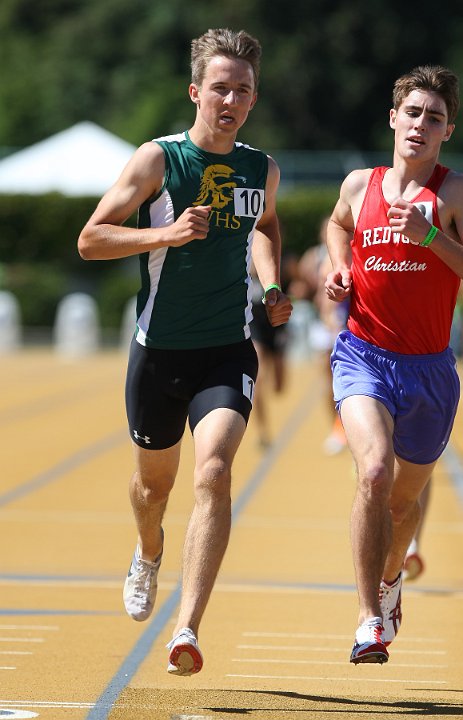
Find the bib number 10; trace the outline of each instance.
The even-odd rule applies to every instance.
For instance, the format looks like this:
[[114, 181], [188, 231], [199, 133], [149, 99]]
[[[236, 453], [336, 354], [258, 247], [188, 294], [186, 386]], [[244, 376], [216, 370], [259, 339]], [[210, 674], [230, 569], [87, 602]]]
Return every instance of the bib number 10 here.
[[242, 188], [234, 188], [234, 202], [235, 214], [239, 216], [258, 218], [263, 214], [264, 206], [264, 190], [260, 189]]

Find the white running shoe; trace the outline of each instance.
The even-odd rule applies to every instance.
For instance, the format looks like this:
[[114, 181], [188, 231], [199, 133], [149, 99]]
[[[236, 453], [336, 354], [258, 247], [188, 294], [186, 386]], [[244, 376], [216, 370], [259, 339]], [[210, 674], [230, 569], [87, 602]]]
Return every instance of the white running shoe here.
[[361, 624], [358, 628], [356, 632], [354, 644], [349, 661], [355, 664], [364, 663], [378, 663], [382, 664], [388, 661], [389, 656], [383, 638], [383, 633], [384, 629], [380, 617], [373, 617]]
[[394, 639], [399, 630], [402, 619], [401, 602], [402, 574], [401, 572], [397, 578], [391, 586], [383, 580], [381, 582], [379, 592], [380, 605], [383, 618], [383, 625], [384, 629], [383, 640], [387, 647]]
[[412, 552], [414, 553], [407, 554], [405, 558], [402, 574], [404, 581], [412, 581], [416, 579], [423, 573], [425, 568], [423, 560], [421, 556], [418, 552]]
[[201, 671], [203, 664], [203, 657], [199, 648], [196, 637], [190, 628], [182, 628], [176, 636], [165, 646], [170, 650], [168, 667], [167, 669], [168, 673], [183, 676], [190, 676]]
[[137, 546], [128, 573], [124, 586], [123, 597], [126, 610], [130, 617], [139, 622], [147, 620], [151, 614], [154, 606], [157, 590], [157, 578], [162, 558], [162, 550], [157, 559], [152, 562], [144, 560], [140, 558], [138, 545]]

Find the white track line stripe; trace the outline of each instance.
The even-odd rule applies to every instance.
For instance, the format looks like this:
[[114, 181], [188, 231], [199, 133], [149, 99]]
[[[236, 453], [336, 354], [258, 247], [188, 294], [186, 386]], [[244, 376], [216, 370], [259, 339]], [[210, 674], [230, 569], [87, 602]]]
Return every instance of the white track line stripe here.
[[[242, 633], [242, 637], [275, 638], [290, 638], [334, 640], [351, 640], [353, 636], [351, 635], [344, 635], [305, 633], [294, 633], [272, 632], [255, 632], [247, 631]], [[441, 638], [431, 638], [425, 637], [409, 638], [399, 638], [394, 642], [417, 642], [419, 643], [424, 642], [428, 643], [432, 642], [437, 643], [443, 643], [446, 641]]]
[[[345, 661], [331, 661], [316, 659], [318, 660], [296, 659], [257, 658], [231, 658], [232, 662], [263, 664], [277, 664], [286, 665], [290, 664], [327, 665], [346, 665]], [[395, 667], [429, 668], [440, 668], [444, 669], [448, 668], [448, 665], [438, 664], [394, 663]]]
[[[81, 588], [95, 588], [108, 589], [120, 587], [120, 581], [112, 580], [80, 580], [69, 578], [64, 578], [61, 580], [56, 579], [52, 580], [43, 579], [29, 578], [27, 580], [11, 578], [5, 579], [0, 579], [0, 585], [23, 587], [25, 584], [28, 587], [67, 587], [71, 586]], [[171, 582], [168, 587], [173, 586]], [[158, 587], [162, 587], [161, 582]], [[164, 583], [164, 588], [168, 585]]]
[[94, 707], [94, 703], [80, 702], [69, 702], [65, 701], [61, 702], [51, 701], [34, 701], [28, 700], [24, 701], [16, 700], [13, 701], [9, 700], [0, 700], [0, 706], [4, 706], [20, 708], [25, 707], [54, 708], [90, 708]]
[[44, 638], [18, 638], [14, 637], [12, 638], [4, 637], [0, 637], [0, 642], [7, 642], [28, 643], [40, 643], [44, 642]]
[[246, 644], [241, 644], [236, 646], [239, 649], [271, 650], [294, 651], [309, 651], [344, 652], [345, 648], [335, 648], [324, 646], [322, 647], [306, 645], [268, 645]]
[[257, 679], [292, 680], [300, 681], [349, 682], [376, 682], [387, 683], [416, 684], [429, 684], [446, 685], [448, 681], [440, 681], [428, 679], [420, 680], [413, 678], [400, 680], [386, 679], [378, 679], [361, 677], [357, 678], [347, 677], [340, 677], [302, 676], [272, 675], [257, 675], [235, 674], [226, 674], [225, 677]]
[[0, 655], [16, 655], [14, 656], [21, 655], [19, 656], [28, 655], [33, 655], [33, 653], [29, 651], [22, 651], [2, 650], [1, 652], [0, 650]]
[[313, 633], [294, 633], [272, 632], [253, 632], [250, 631], [242, 633], [243, 637], [247, 637], [290, 638], [315, 639], [335, 639], [337, 640], [352, 639], [352, 635], [317, 634]]
[[[334, 652], [345, 653], [347, 648], [333, 647], [329, 647], [325, 646], [321, 647], [317, 646], [289, 646], [267, 645], [242, 644], [236, 646], [236, 649], [251, 650], [269, 650], [284, 651], [323, 652]], [[414, 650], [398, 649], [394, 646], [394, 654], [419, 654], [420, 656], [424, 655], [443, 656], [448, 653], [444, 650]]]
[[23, 625], [18, 624], [14, 625], [0, 625], [0, 630], [38, 630], [53, 631], [57, 631], [60, 629], [59, 626], [37, 625]]

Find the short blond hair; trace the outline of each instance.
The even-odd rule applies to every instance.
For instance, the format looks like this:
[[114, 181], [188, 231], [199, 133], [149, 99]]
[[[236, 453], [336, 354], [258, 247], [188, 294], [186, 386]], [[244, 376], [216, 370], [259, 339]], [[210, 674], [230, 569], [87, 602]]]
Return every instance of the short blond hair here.
[[454, 123], [459, 109], [459, 81], [457, 76], [447, 68], [437, 65], [416, 66], [413, 70], [397, 79], [394, 85], [393, 94], [393, 106], [396, 111], [399, 108], [407, 96], [414, 90], [421, 90], [434, 92], [441, 96], [446, 105], [449, 125]]
[[206, 33], [191, 42], [191, 64], [192, 82], [201, 88], [208, 63], [212, 58], [218, 55], [245, 60], [249, 62], [252, 68], [254, 78], [255, 90], [257, 89], [259, 79], [261, 54], [262, 54], [261, 46], [258, 40], [242, 30], [236, 32], [228, 29], [209, 29]]

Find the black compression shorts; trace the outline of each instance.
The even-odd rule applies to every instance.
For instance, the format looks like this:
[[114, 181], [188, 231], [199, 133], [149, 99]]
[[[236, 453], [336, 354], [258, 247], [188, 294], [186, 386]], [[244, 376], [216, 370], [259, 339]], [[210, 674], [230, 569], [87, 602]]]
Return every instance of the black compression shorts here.
[[136, 444], [147, 449], [164, 449], [172, 446], [180, 440], [184, 432], [187, 416], [192, 433], [201, 419], [216, 408], [230, 408], [240, 413], [247, 423], [250, 414], [258, 364], [256, 353], [251, 340], [229, 345], [209, 348], [178, 350], [151, 349], [141, 345], [133, 338], [130, 350], [126, 383], [126, 408], [131, 437]]

